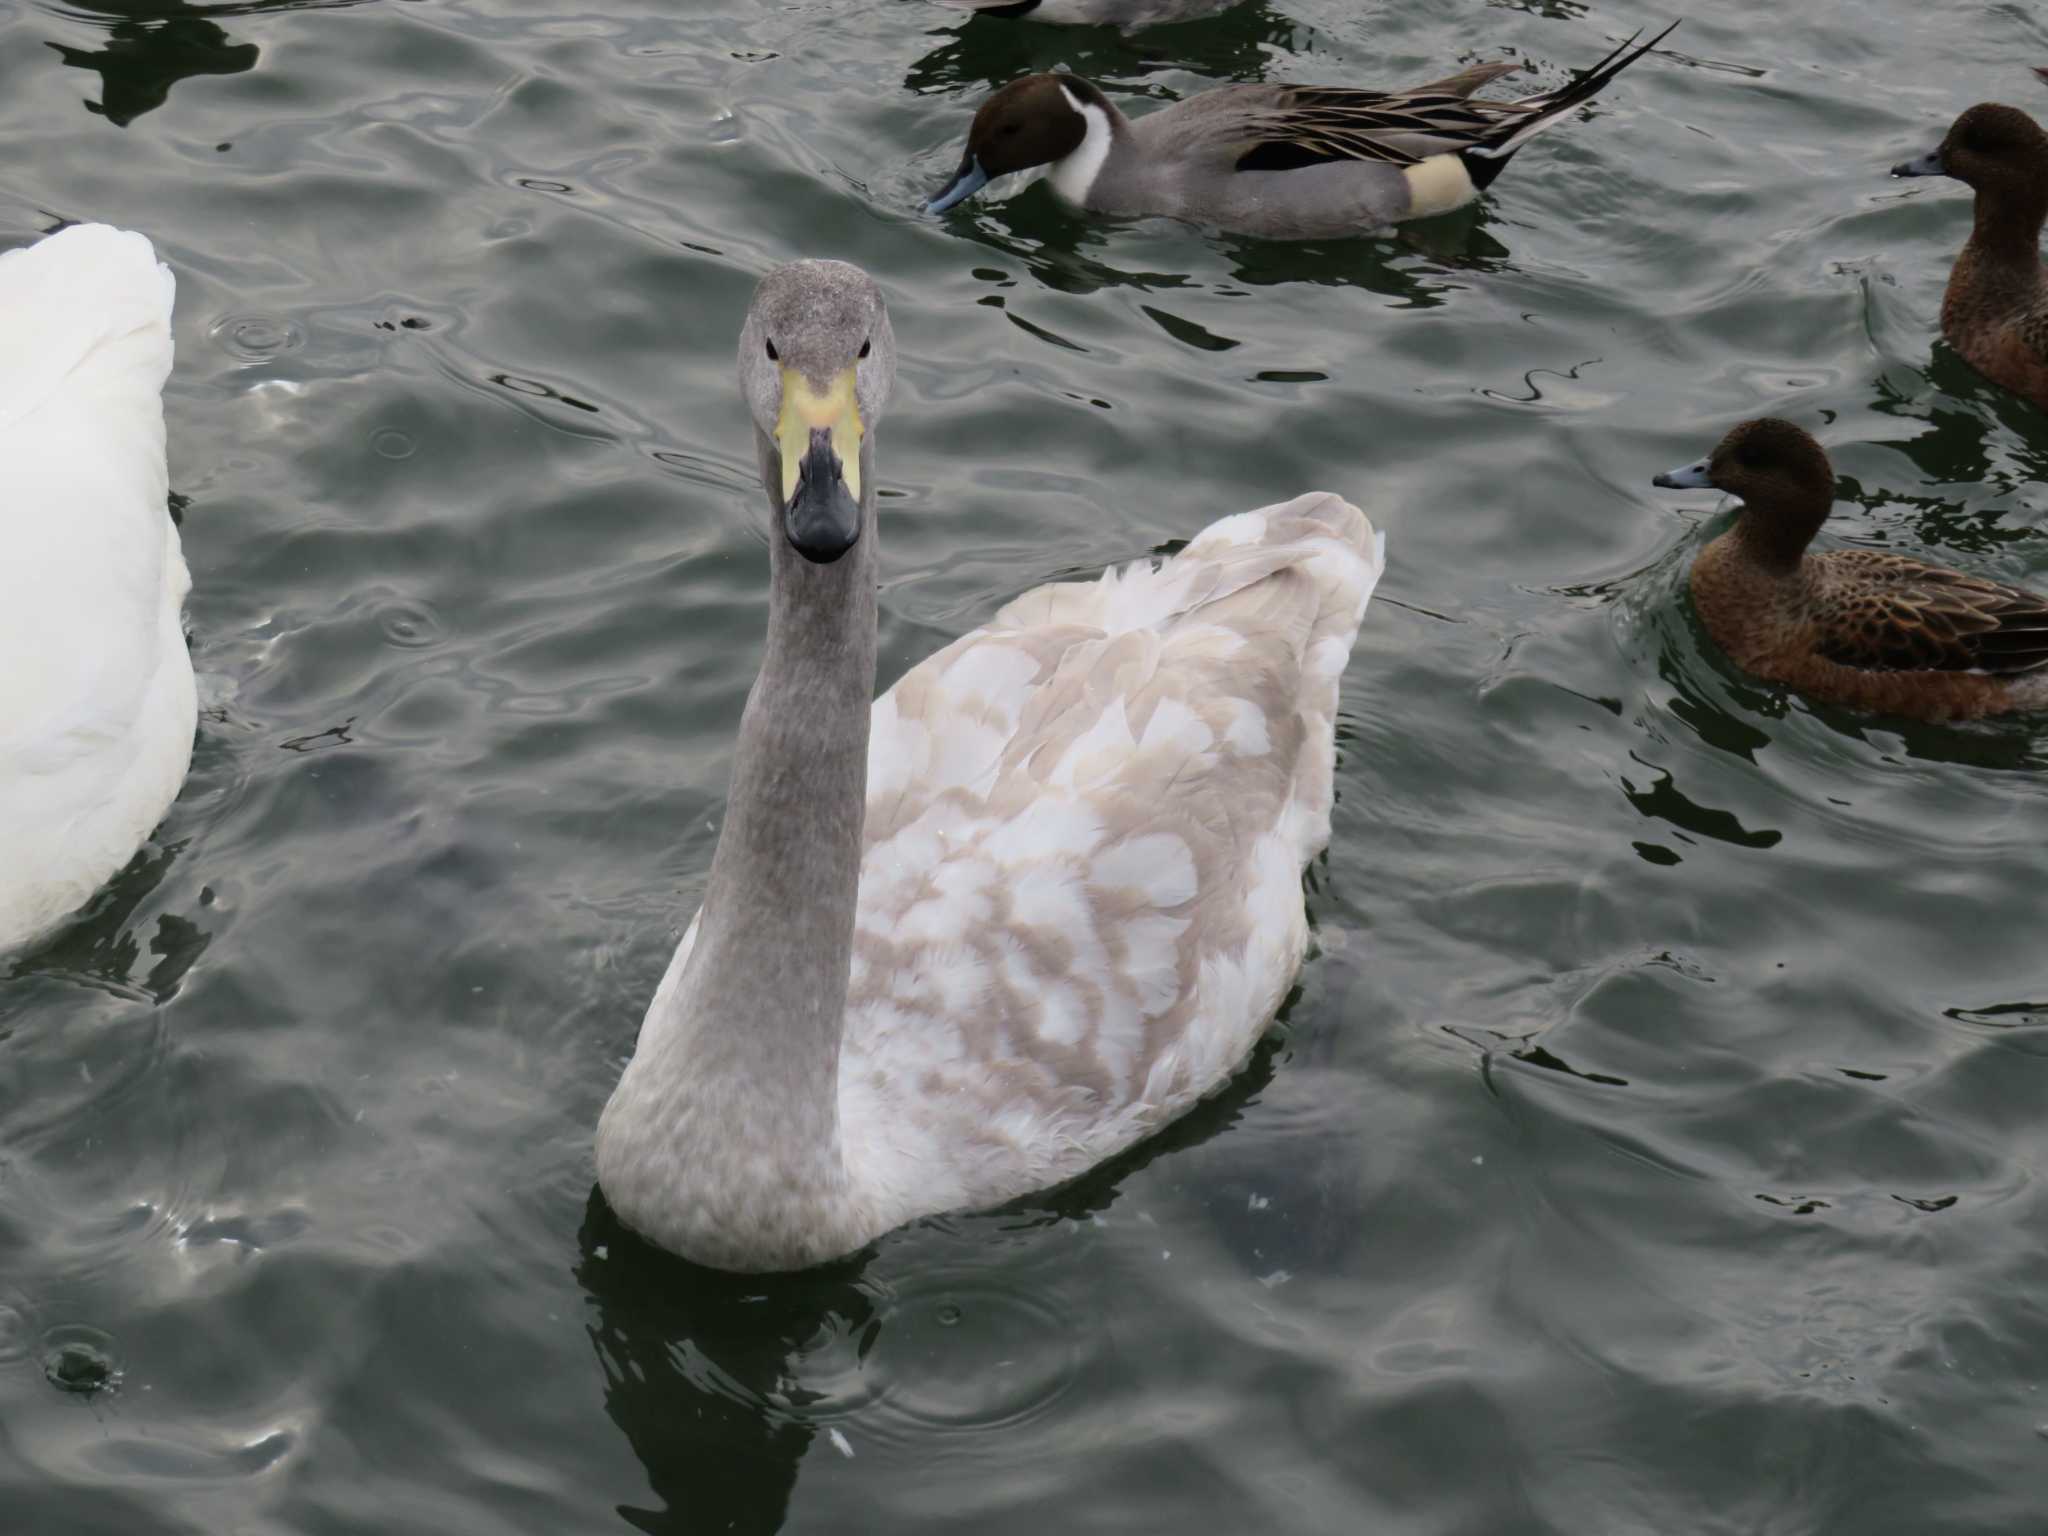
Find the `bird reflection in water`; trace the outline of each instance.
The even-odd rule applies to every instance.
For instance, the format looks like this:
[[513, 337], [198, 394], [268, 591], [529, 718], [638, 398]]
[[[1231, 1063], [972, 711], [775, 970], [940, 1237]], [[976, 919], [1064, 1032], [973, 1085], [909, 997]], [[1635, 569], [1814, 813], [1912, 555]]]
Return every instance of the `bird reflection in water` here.
[[352, 0], [243, 0], [239, 3], [194, 4], [184, 0], [68, 0], [59, 13], [68, 19], [106, 30], [106, 42], [95, 50], [49, 41], [66, 65], [100, 74], [102, 82], [99, 102], [85, 101], [86, 109], [123, 127], [164, 104], [173, 85], [196, 76], [237, 74], [253, 69], [260, 51], [256, 44], [234, 41], [219, 20], [268, 12], [334, 8], [361, 2]]
[[690, 1264], [640, 1241], [613, 1216], [599, 1192], [593, 1189], [579, 1235], [581, 1258], [574, 1272], [595, 1306], [590, 1332], [603, 1372], [607, 1413], [626, 1435], [665, 1508], [619, 1507], [620, 1518], [645, 1533], [774, 1532], [785, 1520], [800, 1465], [817, 1433], [816, 1411], [830, 1395], [799, 1379], [830, 1380], [834, 1358], [856, 1356], [877, 1315], [876, 1302], [860, 1281], [866, 1256], [794, 1275], [731, 1275]]

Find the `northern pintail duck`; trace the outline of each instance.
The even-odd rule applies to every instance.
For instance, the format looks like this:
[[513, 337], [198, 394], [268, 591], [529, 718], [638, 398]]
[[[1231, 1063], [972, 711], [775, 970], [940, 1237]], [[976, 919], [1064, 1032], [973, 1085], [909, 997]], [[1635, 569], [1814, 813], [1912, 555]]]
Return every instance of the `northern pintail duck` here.
[[1172, 558], [1027, 591], [875, 698], [878, 562], [876, 438], [894, 372], [894, 345], [880, 290], [856, 267], [812, 260], [776, 269], [761, 282], [741, 329], [740, 372], [770, 511], [768, 641], [738, 729], [726, 810], [701, 909], [682, 937], [596, 1132], [597, 1175], [614, 1212], [654, 1243], [721, 1269], [779, 1271], [835, 1258], [920, 1215], [995, 1205], [1074, 1177], [1186, 1111], [1239, 1067], [1289, 991], [1308, 941], [1301, 873], [1329, 838], [1338, 686], [1383, 562], [1382, 542], [1356, 507], [1317, 493], [1216, 522]]
[[1515, 67], [1505, 63], [1482, 64], [1442, 80], [1395, 92], [1301, 85], [1247, 84], [1218, 87], [1133, 121], [1094, 85], [1071, 74], [1040, 74], [1012, 82], [987, 99], [975, 114], [959, 169], [927, 209], [944, 212], [998, 176], [1049, 163], [1055, 193], [1087, 211], [1117, 215], [1168, 215], [1235, 232], [1278, 238], [1328, 238], [1450, 211], [1473, 201], [1523, 144], [1599, 91], [1668, 34], [1669, 28], [1639, 47], [1633, 37], [1568, 86], [1516, 101], [1472, 100], [1473, 90]]
[[937, 0], [946, 7], [996, 17], [1069, 25], [1112, 25], [1129, 32], [1154, 25], [1190, 20], [1212, 15], [1239, 3], [1243, 0]]
[[1936, 150], [1893, 168], [1896, 176], [1947, 175], [1971, 187], [1975, 193], [1974, 228], [1949, 277], [1942, 309], [1942, 332], [1958, 353], [1985, 377], [2048, 410], [2048, 283], [2039, 249], [2043, 225], [2048, 216], [2048, 135], [2027, 113], [2010, 106], [1983, 102], [1958, 117]]
[[1877, 712], [1930, 720], [1961, 719], [2048, 707], [2048, 601], [2034, 593], [1909, 557], [1862, 549], [1808, 552], [1833, 503], [1835, 479], [1826, 455], [1814, 438], [1794, 424], [1766, 417], [1734, 427], [1707, 458], [1654, 478], [1660, 488], [1718, 488], [1742, 499], [1737, 522], [1698, 553], [1689, 575], [1694, 604], [1710, 636], [1742, 669], [1825, 700]]
[[0, 256], [0, 657], [0, 936], [0, 951], [32, 937], [77, 906], [128, 862], [174, 800], [189, 765], [197, 718], [195, 678], [182, 627], [182, 605], [191, 583], [177, 528], [167, 511], [166, 439], [161, 391], [172, 364], [174, 279], [142, 234], [84, 224]]

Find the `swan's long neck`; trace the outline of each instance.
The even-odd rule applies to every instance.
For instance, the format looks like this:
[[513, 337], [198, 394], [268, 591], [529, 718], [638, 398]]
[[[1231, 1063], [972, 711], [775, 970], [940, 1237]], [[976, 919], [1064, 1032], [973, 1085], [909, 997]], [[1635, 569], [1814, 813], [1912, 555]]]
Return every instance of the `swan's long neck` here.
[[745, 1065], [750, 1090], [771, 1089], [815, 1112], [812, 1132], [835, 1126], [837, 1056], [853, 934], [877, 639], [873, 505], [863, 504], [863, 533], [851, 551], [831, 565], [812, 565], [779, 536], [771, 537], [771, 586], [766, 651], [739, 728], [726, 816], [712, 864], [693, 966], [692, 1000], [700, 1014], [716, 999], [717, 1014], [700, 1022], [699, 1049], [729, 1052]]
[[[599, 1173], [612, 1205], [632, 1226], [667, 1246], [728, 1268], [765, 1268], [805, 1263], [811, 1251], [842, 1252], [841, 1226], [852, 1218], [837, 1124], [838, 1060], [856, 911], [877, 636], [876, 551], [871, 434], [862, 446], [862, 536], [832, 565], [811, 564], [771, 525], [769, 628], [763, 661], [739, 726], [728, 803], [692, 950], [682, 975], [658, 994], [599, 1134]], [[762, 441], [764, 478], [779, 480], [780, 452]]]

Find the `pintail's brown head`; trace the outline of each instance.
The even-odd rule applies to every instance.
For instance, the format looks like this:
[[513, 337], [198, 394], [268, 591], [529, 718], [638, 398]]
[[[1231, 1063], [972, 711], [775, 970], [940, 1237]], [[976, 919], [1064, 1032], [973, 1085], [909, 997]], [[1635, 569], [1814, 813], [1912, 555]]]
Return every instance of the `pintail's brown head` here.
[[971, 196], [996, 177], [1061, 160], [1081, 147], [1088, 134], [1088, 107], [1113, 112], [1107, 99], [1095, 85], [1070, 74], [1029, 75], [1001, 88], [983, 102], [973, 118], [963, 159], [952, 180], [927, 204], [927, 212], [942, 212]]

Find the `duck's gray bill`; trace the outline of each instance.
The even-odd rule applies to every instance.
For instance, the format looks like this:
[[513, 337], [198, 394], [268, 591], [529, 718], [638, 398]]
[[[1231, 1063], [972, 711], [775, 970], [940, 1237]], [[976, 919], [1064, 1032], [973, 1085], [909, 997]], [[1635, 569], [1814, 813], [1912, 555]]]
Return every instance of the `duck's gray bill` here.
[[1703, 459], [1676, 469], [1656, 475], [1653, 480], [1653, 485], [1660, 488], [1677, 489], [1711, 488], [1708, 460]]
[[1917, 158], [1895, 165], [1890, 173], [1895, 177], [1939, 176], [1945, 174], [1945, 168], [1939, 147]]
[[829, 429], [812, 429], [809, 448], [800, 466], [798, 488], [784, 509], [785, 534], [792, 548], [813, 564], [831, 564], [841, 557], [857, 542], [861, 531], [860, 508], [845, 483], [840, 459], [833, 448]]
[[973, 195], [987, 184], [990, 178], [977, 159], [970, 155], [965, 157], [952, 182], [928, 202], [925, 212], [933, 214], [942, 213]]

